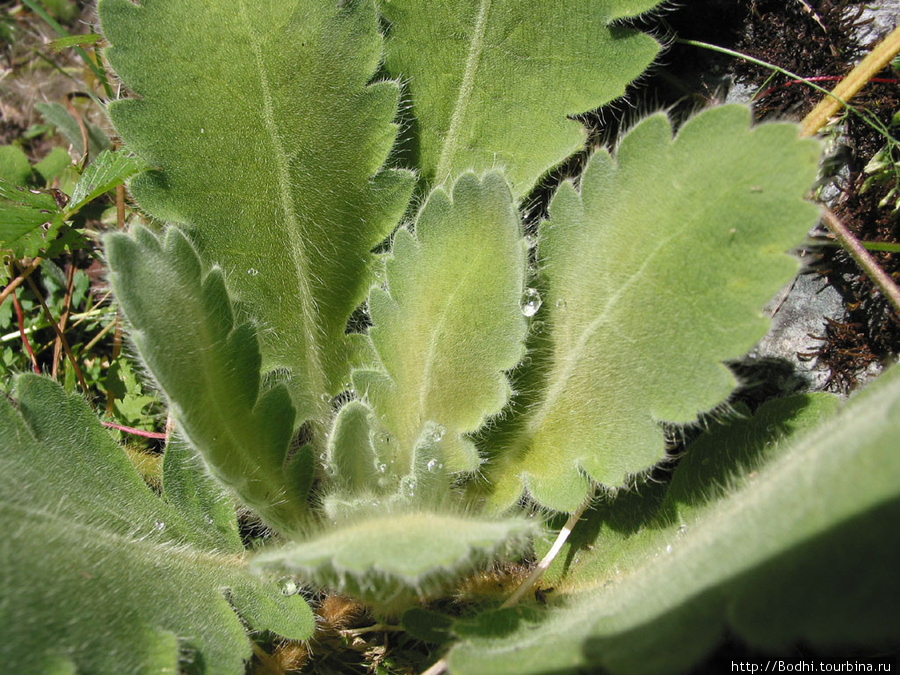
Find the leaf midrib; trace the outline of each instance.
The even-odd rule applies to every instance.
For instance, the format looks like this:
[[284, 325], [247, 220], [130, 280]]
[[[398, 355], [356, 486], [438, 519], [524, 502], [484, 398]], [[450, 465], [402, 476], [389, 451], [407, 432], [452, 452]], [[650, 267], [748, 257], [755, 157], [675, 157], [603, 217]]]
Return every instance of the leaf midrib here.
[[[325, 394], [327, 378], [318, 348], [319, 335], [316, 329], [319, 325], [318, 312], [311, 286], [305, 272], [311, 268], [305, 245], [304, 232], [297, 218], [297, 211], [291, 188], [290, 161], [278, 131], [278, 124], [275, 118], [272, 91], [266, 72], [261, 43], [251, 24], [247, 13], [246, 0], [239, 0], [241, 18], [247, 27], [248, 43], [256, 62], [262, 101], [261, 118], [273, 148], [278, 186], [278, 196], [285, 218], [286, 229], [293, 235], [286, 247], [294, 267], [299, 288], [298, 296], [302, 321], [301, 329], [306, 348], [306, 359], [310, 369], [303, 376], [310, 376], [313, 381], [308, 383], [313, 392]], [[323, 419], [323, 407], [317, 395], [314, 402], [317, 419]]]
[[[80, 522], [68, 516], [43, 509], [7, 502], [0, 503], [0, 509], [15, 514], [15, 518], [9, 522], [24, 522], [28, 519], [45, 522], [67, 533], [81, 532], [77, 539], [86, 542], [99, 542], [103, 545], [118, 550], [124, 548], [129, 550], [148, 549], [151, 555], [168, 559], [179, 558], [186, 564], [195, 567], [203, 564], [213, 568], [243, 568], [247, 566], [243, 555], [223, 554], [203, 550], [190, 543], [180, 544], [171, 540], [157, 541], [148, 540], [149, 532], [140, 538], [123, 535], [93, 524]], [[170, 521], [170, 516], [159, 515]]]
[[539, 407], [535, 412], [526, 430], [526, 445], [538, 433], [546, 418], [551, 412], [558, 398], [562, 395], [573, 372], [583, 366], [584, 361], [582, 355], [592, 337], [609, 319], [621, 299], [642, 277], [657, 255], [673, 241], [691, 229], [696, 219], [685, 220], [683, 226], [666, 238], [661, 240], [645, 259], [638, 269], [611, 295], [598, 315], [582, 332], [568, 356], [563, 360], [561, 368], [555, 370], [558, 374], [551, 382]]
[[484, 47], [484, 38], [491, 6], [493, 0], [481, 0], [467, 57], [465, 67], [456, 102], [451, 115], [450, 122], [436, 170], [435, 182], [439, 185], [449, 178], [452, 162], [474, 87], [474, 82], [478, 67]]

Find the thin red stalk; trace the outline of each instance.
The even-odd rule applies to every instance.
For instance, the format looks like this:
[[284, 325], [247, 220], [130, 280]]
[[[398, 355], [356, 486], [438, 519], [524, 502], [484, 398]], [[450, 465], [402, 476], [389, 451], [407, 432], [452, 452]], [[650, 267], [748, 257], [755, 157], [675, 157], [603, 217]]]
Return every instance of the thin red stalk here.
[[[834, 81], [842, 80], [844, 76], [814, 76], [803, 79], [795, 79], [772, 87], [755, 96], [753, 100], [759, 100], [769, 95], [779, 89], [798, 84], [811, 82]], [[886, 84], [894, 84], [900, 82], [897, 78], [871, 78], [868, 82]]]
[[166, 433], [152, 432], [125, 426], [110, 422], [102, 421], [101, 424], [105, 427], [115, 429], [130, 434], [152, 439], [165, 440], [167, 436]]
[[66, 339], [45, 302], [42, 295], [30, 276], [26, 280], [39, 302], [43, 310], [46, 319], [58, 337], [67, 356], [71, 363], [77, 379], [85, 395], [90, 396], [88, 388], [83, 375]]
[[[66, 292], [63, 301], [63, 308], [60, 316], [59, 323], [60, 331], [64, 333], [70, 312], [74, 285], [74, 277], [76, 269], [74, 257], [68, 268], [67, 275]], [[58, 336], [54, 342], [54, 346], [51, 376], [55, 381], [57, 379], [60, 362], [62, 354], [62, 345]]]
[[32, 361], [33, 369], [36, 374], [41, 374], [39, 366], [25, 331], [24, 320], [22, 310], [18, 299], [14, 293], [11, 295], [13, 304], [17, 317], [19, 330], [23, 344]]

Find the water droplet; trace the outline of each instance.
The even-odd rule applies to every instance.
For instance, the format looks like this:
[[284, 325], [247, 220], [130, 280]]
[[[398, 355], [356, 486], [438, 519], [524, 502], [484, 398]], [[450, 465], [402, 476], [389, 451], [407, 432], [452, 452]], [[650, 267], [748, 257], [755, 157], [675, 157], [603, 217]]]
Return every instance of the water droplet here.
[[204, 521], [209, 525], [215, 525], [214, 521], [212, 517], [208, 515], [204, 515]]
[[444, 436], [446, 431], [445, 427], [442, 425], [436, 425], [432, 430], [430, 436], [432, 442], [440, 442]]
[[531, 326], [532, 333], [537, 334], [541, 334], [543, 331], [545, 326], [545, 322], [541, 321], [534, 321]]
[[326, 403], [330, 403], [331, 401], [331, 396], [326, 393], [324, 393], [320, 395], [320, 399], [324, 402]]
[[686, 534], [688, 530], [688, 526], [684, 524], [682, 524], [678, 529], [678, 533], [681, 537], [682, 536]]
[[430, 472], [434, 472], [438, 467], [438, 462], [437, 460], [433, 458], [427, 463], [427, 470]]
[[291, 596], [295, 594], [299, 591], [299, 587], [297, 583], [292, 579], [288, 579], [281, 583], [281, 594], [287, 596]]
[[387, 467], [387, 465], [383, 463], [378, 466], [378, 471], [381, 473], [386, 473]]
[[533, 288], [527, 288], [523, 294], [521, 302], [521, 310], [524, 316], [529, 317], [534, 316], [542, 305], [542, 300], [538, 291]]
[[538, 242], [538, 237], [535, 235], [526, 235], [524, 239], [528, 249], [532, 249], [536, 247]]
[[204, 128], [200, 128], [200, 133], [203, 134], [205, 133], [205, 129]]
[[673, 547], [670, 543], [666, 548], [666, 552], [667, 554], [672, 552], [673, 548]]
[[166, 524], [162, 521], [156, 521], [154, 525], [155, 529], [159, 532], [161, 532], [165, 530]]
[[253, 276], [257, 276], [259, 271], [254, 268], [251, 268], [247, 270], [248, 275]]
[[557, 309], [561, 310], [565, 310], [567, 306], [567, 304], [565, 300], [561, 298], [556, 301], [555, 305]]

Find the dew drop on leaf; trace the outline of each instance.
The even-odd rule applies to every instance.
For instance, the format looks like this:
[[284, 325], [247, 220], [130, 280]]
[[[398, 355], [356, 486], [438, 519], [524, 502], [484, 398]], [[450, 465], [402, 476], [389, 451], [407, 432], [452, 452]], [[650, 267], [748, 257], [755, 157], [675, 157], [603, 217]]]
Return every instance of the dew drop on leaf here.
[[427, 469], [429, 472], [433, 472], [437, 469], [438, 465], [438, 463], [436, 459], [431, 459], [427, 464]]
[[381, 473], [385, 473], [387, 469], [387, 465], [383, 463], [378, 466], [378, 471]]
[[521, 310], [524, 316], [529, 317], [534, 316], [542, 305], [542, 300], [538, 291], [533, 288], [527, 288], [523, 294], [521, 304]]
[[159, 532], [161, 532], [165, 530], [166, 524], [162, 521], [156, 521], [154, 525], [155, 529]]
[[561, 310], [565, 310], [567, 305], [566, 301], [561, 298], [556, 301], [555, 305], [557, 309]]
[[247, 270], [248, 275], [253, 276], [257, 276], [259, 271], [254, 268], [251, 268]]
[[436, 425], [432, 430], [430, 436], [432, 442], [437, 442], [441, 441], [444, 436], [446, 430], [443, 425]]

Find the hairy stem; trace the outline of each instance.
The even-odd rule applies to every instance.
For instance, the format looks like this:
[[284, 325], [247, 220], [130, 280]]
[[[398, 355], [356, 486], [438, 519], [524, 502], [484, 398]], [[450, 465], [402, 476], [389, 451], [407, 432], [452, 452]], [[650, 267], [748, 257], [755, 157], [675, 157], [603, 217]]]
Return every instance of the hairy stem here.
[[533, 587], [550, 566], [557, 556], [586, 509], [594, 498], [595, 488], [592, 488], [588, 496], [582, 503], [571, 515], [559, 533], [549, 551], [511, 596], [502, 604], [500, 608], [508, 608], [517, 604]]

